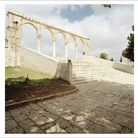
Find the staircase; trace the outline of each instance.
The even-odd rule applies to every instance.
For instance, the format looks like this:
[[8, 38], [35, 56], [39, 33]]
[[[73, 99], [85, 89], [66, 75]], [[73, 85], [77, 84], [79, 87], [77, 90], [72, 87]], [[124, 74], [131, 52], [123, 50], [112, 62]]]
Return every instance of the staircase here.
[[88, 62], [81, 60], [82, 61], [76, 60], [72, 60], [73, 66], [73, 70], [72, 83], [73, 85], [89, 82], [95, 80], [101, 80], [120, 83], [127, 84], [125, 83], [129, 84], [133, 84], [134, 82], [134, 75], [117, 70], [111, 67], [106, 66], [106, 65], [94, 63], [95, 62]]
[[[113, 82], [128, 84], [133, 84], [134, 82], [134, 75], [117, 70], [111, 67], [105, 65], [92, 62], [89, 62], [81, 60], [71, 60], [73, 65], [72, 76], [72, 84], [75, 85], [89, 82], [95, 80], [101, 80]], [[65, 59], [59, 59], [65, 62], [68, 61]]]

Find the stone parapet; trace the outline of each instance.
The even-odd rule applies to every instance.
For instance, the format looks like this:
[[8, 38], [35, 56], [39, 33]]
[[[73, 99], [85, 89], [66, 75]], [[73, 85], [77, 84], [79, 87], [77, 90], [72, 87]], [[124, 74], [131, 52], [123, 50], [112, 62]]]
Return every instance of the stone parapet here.
[[117, 62], [106, 60], [99, 58], [91, 56], [83, 56], [83, 60], [88, 62], [92, 62], [97, 64], [106, 66], [111, 67], [118, 70], [129, 73], [134, 74], [134, 64], [129, 65], [131, 64], [126, 64], [121, 62]]
[[62, 62], [57, 59], [53, 58], [43, 54], [37, 52], [31, 49], [26, 47], [22, 47], [21, 49], [21, 53], [20, 53], [21, 58], [20, 63], [21, 63], [21, 67], [28, 68], [33, 70], [37, 70], [39, 71], [48, 73], [55, 77], [58, 77], [63, 79], [69, 82], [70, 83], [72, 83], [72, 66], [71, 62], [65, 63], [67, 62]]

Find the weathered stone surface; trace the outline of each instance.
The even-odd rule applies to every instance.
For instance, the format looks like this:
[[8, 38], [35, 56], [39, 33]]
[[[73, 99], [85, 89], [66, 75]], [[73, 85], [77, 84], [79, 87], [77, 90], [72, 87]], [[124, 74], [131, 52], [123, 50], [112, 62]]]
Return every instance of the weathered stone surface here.
[[5, 121], [5, 130], [6, 132], [18, 126], [18, 124], [14, 121], [16, 120], [9, 120]]
[[75, 115], [69, 112], [64, 114], [60, 117], [64, 118], [64, 119], [69, 121], [74, 120], [72, 119], [76, 116]]
[[49, 133], [66, 133], [66, 131], [64, 129], [60, 128], [58, 124], [54, 126], [53, 126], [44, 132]]
[[113, 107], [113, 108], [126, 112], [130, 112], [131, 110], [131, 108], [124, 106], [126, 105], [122, 106], [124, 105], [118, 105], [118, 104]]
[[111, 129], [107, 128], [97, 124], [93, 124], [88, 130], [89, 130], [89, 133], [100, 134], [105, 134], [112, 133], [116, 133]]
[[82, 116], [75, 116], [77, 117], [73, 118], [74, 119], [70, 121], [71, 124], [78, 127], [78, 128], [82, 129], [86, 129], [90, 127], [94, 122], [91, 121], [84, 118], [86, 117]]
[[61, 119], [59, 119], [54, 122], [60, 126], [60, 127], [64, 129], [71, 125], [68, 121]]
[[19, 122], [28, 118], [23, 114], [14, 118], [16, 121], [17, 122]]
[[97, 117], [104, 119], [104, 118], [108, 120], [112, 120], [116, 115], [116, 113], [108, 110], [106, 110], [102, 108], [97, 108], [91, 112], [91, 116], [92, 118]]
[[5, 116], [5, 121], [10, 120], [12, 120], [12, 117], [10, 116]]
[[56, 124], [55, 122], [52, 122], [48, 123], [42, 126], [41, 128], [45, 133], [45, 131], [53, 126], [57, 125]]
[[123, 127], [122, 131], [121, 132], [121, 133], [128, 134], [134, 134], [134, 130], [132, 129], [126, 128], [128, 127]]
[[133, 118], [122, 115], [117, 115], [113, 120], [114, 122], [121, 125], [129, 128], [132, 129], [134, 128], [134, 122]]
[[[24, 106], [6, 111], [5, 118], [5, 123], [6, 133], [47, 133], [68, 133], [77, 134], [81, 133], [96, 134], [121, 134], [119, 133], [128, 134], [132, 134], [134, 131], [134, 104], [129, 104], [133, 102], [133, 88], [127, 85], [121, 84], [112, 83], [100, 81], [95, 81], [90, 83], [82, 84], [78, 85], [79, 90], [77, 93], [68, 95], [62, 97], [58, 97], [53, 99], [42, 101], [35, 104]], [[111, 104], [114, 104], [114, 106], [110, 107]], [[121, 100], [125, 97], [125, 101]], [[103, 96], [107, 94], [109, 96]], [[72, 106], [76, 104], [79, 105]], [[112, 94], [114, 95], [112, 98]], [[128, 105], [127, 103], [128, 100]], [[81, 106], [84, 105], [86, 106]]]
[[[36, 104], [32, 103], [34, 104], [29, 104], [29, 105], [33, 110], [37, 110], [36, 111], [41, 109], [41, 107]], [[29, 107], [29, 109], [30, 109], [30, 108]]]
[[30, 114], [30, 110], [29, 110], [24, 107], [19, 107], [19, 110], [23, 113], [21, 114], [29, 115]]
[[121, 132], [122, 128], [122, 126], [117, 124], [113, 122], [108, 120], [104, 120], [103, 124], [101, 125], [105, 126], [105, 127], [110, 129], [117, 133], [120, 132]]
[[82, 130], [77, 128], [78, 127], [72, 126], [68, 126], [70, 127], [66, 128], [66, 131], [72, 134], [77, 134], [84, 133]]
[[31, 133], [42, 134], [44, 133], [40, 128], [36, 126], [31, 126], [33, 127], [30, 127], [27, 133]]
[[20, 126], [24, 129], [27, 134], [29, 129], [30, 128], [35, 125], [30, 119], [25, 119], [27, 120], [24, 120], [20, 122], [19, 123]]
[[46, 111], [41, 115], [47, 117], [47, 118], [51, 118], [55, 121], [60, 117], [57, 115], [55, 115], [49, 112]]
[[18, 126], [14, 128], [6, 132], [6, 133], [11, 134], [23, 134], [24, 132], [24, 130], [20, 127]]
[[7, 111], [5, 111], [5, 116], [10, 116], [10, 113]]
[[12, 117], [15, 117], [20, 115], [21, 114], [20, 110], [16, 109], [11, 110], [9, 111]]

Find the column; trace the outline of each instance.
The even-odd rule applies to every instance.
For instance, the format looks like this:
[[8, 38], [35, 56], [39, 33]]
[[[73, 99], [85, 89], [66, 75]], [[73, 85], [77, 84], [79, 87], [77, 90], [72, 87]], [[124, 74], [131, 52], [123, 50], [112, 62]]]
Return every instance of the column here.
[[89, 45], [87, 45], [86, 48], [86, 56], [89, 56]]
[[68, 41], [67, 41], [63, 44], [65, 44], [65, 57], [67, 60], [68, 54], [67, 53], [67, 49]]
[[56, 38], [53, 38], [53, 57], [56, 57], [56, 50], [55, 46]]
[[8, 64], [9, 62], [9, 66], [17, 66], [17, 34], [16, 36], [17, 31], [17, 27], [11, 26], [9, 26], [7, 27], [9, 36], [8, 37], [9, 52], [9, 57], [8, 57], [9, 59]]
[[41, 34], [39, 34], [37, 35], [38, 45], [38, 51], [40, 54], [40, 44]]
[[77, 61], [77, 49], [78, 43], [76, 43], [75, 46], [75, 58]]

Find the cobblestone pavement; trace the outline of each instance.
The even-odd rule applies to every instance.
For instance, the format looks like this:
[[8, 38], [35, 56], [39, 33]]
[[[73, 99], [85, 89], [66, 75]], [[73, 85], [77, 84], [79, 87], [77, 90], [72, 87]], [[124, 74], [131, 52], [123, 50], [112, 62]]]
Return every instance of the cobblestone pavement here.
[[43, 101], [26, 105], [24, 106], [5, 111], [5, 133], [37, 133], [42, 134], [47, 133], [45, 134], [52, 133], [69, 133], [73, 134], [75, 133], [79, 134], [84, 133], [104, 134], [127, 133], [134, 133], [134, 85], [128, 84], [124, 84], [102, 81], [94, 81], [84, 84], [76, 85], [79, 90], [72, 94]]

